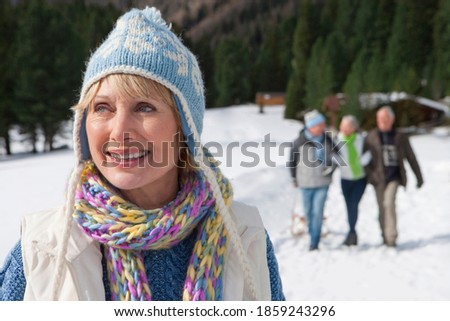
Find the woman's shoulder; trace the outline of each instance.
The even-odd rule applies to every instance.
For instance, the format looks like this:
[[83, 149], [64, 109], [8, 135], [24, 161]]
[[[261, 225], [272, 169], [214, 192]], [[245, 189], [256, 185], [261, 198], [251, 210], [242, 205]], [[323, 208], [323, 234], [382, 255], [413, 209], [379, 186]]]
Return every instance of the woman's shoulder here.
[[259, 212], [256, 206], [254, 206], [247, 204], [243, 202], [234, 200], [231, 205], [231, 209], [234, 211], [238, 211], [239, 212], [253, 214], [258, 214], [259, 216]]
[[24, 215], [23, 218], [24, 219], [28, 221], [34, 221], [36, 220], [41, 221], [44, 219], [54, 219], [57, 212], [61, 210], [61, 207], [55, 207], [57, 208], [52, 208], [41, 210], [35, 212], [29, 213]]
[[58, 230], [63, 226], [58, 222], [59, 218], [58, 212], [63, 208], [53, 208], [39, 211], [24, 215], [21, 219], [21, 225], [22, 235], [26, 235], [30, 234], [34, 237], [39, 238], [43, 236], [48, 234], [55, 229]]
[[263, 222], [259, 212], [258, 208], [239, 201], [233, 201], [231, 208], [231, 215], [234, 221], [240, 225], [244, 225], [248, 227], [257, 227], [264, 228]]
[[58, 246], [64, 239], [64, 226], [70, 221], [71, 227], [68, 231], [70, 240], [68, 245], [66, 257], [71, 258], [75, 258], [95, 241], [84, 234], [80, 228], [72, 228], [76, 226], [71, 219], [66, 217], [64, 211], [64, 207], [60, 207], [29, 214], [22, 217], [21, 225], [22, 250], [25, 254], [25, 261], [35, 257], [39, 253], [47, 253], [52, 255], [56, 255]]

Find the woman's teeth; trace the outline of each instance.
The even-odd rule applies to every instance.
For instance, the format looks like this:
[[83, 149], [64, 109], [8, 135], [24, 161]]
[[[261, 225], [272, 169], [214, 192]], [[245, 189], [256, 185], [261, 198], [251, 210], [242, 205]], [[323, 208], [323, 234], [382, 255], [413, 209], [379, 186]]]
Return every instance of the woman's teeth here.
[[144, 156], [150, 152], [147, 151], [143, 151], [139, 152], [130, 154], [125, 154], [121, 155], [121, 154], [110, 153], [110, 156], [120, 161], [136, 159], [140, 158]]

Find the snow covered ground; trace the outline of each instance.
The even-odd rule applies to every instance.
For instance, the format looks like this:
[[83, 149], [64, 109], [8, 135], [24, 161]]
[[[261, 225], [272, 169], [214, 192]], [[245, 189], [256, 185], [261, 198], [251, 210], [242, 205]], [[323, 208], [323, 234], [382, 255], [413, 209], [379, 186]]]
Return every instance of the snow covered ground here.
[[[306, 236], [292, 237], [290, 233], [291, 212], [297, 191], [291, 185], [288, 171], [285, 166], [289, 144], [296, 137], [301, 125], [297, 122], [283, 119], [283, 106], [266, 107], [264, 114], [259, 114], [255, 104], [210, 110], [206, 112], [202, 140], [222, 164], [222, 171], [234, 182], [235, 198], [258, 207], [275, 247], [287, 300], [450, 300], [450, 212], [449, 208], [450, 184], [450, 137], [446, 130], [431, 134], [413, 137], [411, 141], [424, 174], [425, 184], [420, 190], [415, 188], [415, 179], [408, 167], [409, 183], [407, 189], [399, 189], [397, 201], [399, 237], [397, 249], [382, 247], [377, 215], [377, 208], [373, 187], [368, 187], [360, 205], [360, 217], [357, 227], [360, 245], [349, 249], [341, 245], [347, 230], [345, 204], [340, 190], [339, 171], [335, 172], [325, 210], [326, 221], [329, 233], [321, 242], [319, 252], [307, 252], [309, 242]], [[9, 159], [0, 155], [0, 201], [2, 205], [0, 231], [0, 265], [19, 236], [19, 221], [21, 216], [30, 212], [60, 205], [63, 201], [65, 185], [73, 163], [72, 150], [63, 150], [52, 153], [35, 155], [22, 154]], [[18, 145], [13, 145], [14, 151], [20, 151]]]

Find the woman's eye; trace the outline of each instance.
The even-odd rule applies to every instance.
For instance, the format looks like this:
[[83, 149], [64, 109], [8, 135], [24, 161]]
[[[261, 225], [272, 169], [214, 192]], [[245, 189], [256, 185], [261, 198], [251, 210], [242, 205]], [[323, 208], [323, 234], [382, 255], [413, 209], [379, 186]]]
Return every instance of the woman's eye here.
[[146, 112], [144, 113], [155, 111], [155, 109], [153, 105], [145, 103], [146, 104], [141, 104], [137, 105], [137, 108], [136, 108], [138, 112]]
[[94, 108], [94, 112], [99, 113], [103, 113], [109, 111], [108, 106], [101, 104], [97, 105], [95, 105]]

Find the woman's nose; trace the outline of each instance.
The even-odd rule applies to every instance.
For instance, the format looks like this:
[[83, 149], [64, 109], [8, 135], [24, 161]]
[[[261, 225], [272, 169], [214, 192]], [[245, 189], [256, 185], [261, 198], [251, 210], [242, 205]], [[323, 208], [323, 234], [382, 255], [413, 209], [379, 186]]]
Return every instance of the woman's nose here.
[[133, 123], [131, 115], [127, 111], [121, 110], [117, 110], [115, 115], [111, 124], [111, 129], [110, 136], [111, 140], [117, 141], [122, 143], [128, 141], [133, 140], [135, 131], [134, 132], [135, 127]]

